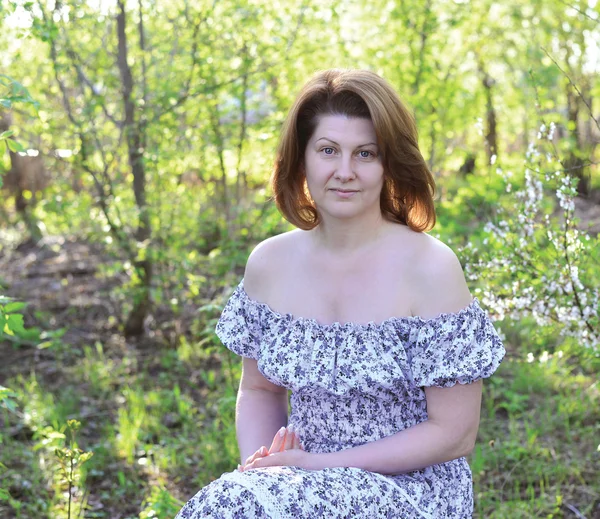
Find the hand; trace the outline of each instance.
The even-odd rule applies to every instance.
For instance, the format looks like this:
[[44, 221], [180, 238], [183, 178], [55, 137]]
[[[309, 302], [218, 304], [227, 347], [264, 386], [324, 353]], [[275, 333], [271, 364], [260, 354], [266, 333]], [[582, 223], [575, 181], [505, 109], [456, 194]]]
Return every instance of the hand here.
[[239, 469], [241, 472], [258, 468], [273, 466], [295, 466], [310, 470], [318, 470], [318, 463], [317, 454], [307, 452], [300, 449], [289, 449], [289, 450], [278, 452], [264, 456], [259, 456]]
[[274, 453], [282, 452], [288, 450], [295, 449], [304, 450], [300, 443], [298, 434], [293, 430], [293, 426], [288, 426], [287, 428], [283, 427], [276, 433], [269, 449], [263, 446], [252, 455], [245, 460], [243, 467], [238, 464], [238, 470], [241, 470], [256, 460]]

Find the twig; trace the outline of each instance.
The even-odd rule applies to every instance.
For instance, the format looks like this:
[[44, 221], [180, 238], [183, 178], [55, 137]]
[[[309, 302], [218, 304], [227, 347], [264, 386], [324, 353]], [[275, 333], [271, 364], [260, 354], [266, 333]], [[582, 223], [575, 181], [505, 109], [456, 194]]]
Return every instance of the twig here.
[[583, 11], [574, 5], [571, 4], [563, 0], [561, 0], [561, 3], [573, 9], [589, 19], [597, 23], [600, 22], [600, 19], [594, 18], [593, 18], [588, 14]]
[[82, 497], [81, 503], [78, 515], [77, 514], [77, 519], [79, 519], [82, 515], [84, 509], [84, 505], [87, 498], [90, 494], [91, 492], [89, 487], [87, 487], [84, 492], [83, 496]]
[[23, 345], [32, 347], [37, 348], [37, 347], [39, 343], [27, 340], [13, 336], [5, 334], [1, 334], [3, 335], [0, 335], [0, 344], [2, 340], [6, 340], [15, 344], [21, 346]]
[[589, 114], [591, 118], [595, 123], [600, 131], [600, 123], [594, 116], [591, 107], [575, 83], [571, 80], [570, 76], [566, 73], [556, 61], [544, 47], [540, 47], [545, 53], [553, 62], [557, 67], [565, 76], [576, 91], [587, 108]]

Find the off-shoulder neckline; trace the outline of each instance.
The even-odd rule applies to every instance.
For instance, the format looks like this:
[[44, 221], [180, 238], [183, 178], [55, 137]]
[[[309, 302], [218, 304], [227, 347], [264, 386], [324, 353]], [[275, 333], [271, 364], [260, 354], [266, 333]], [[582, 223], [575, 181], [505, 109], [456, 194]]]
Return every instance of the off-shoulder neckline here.
[[285, 319], [290, 323], [310, 325], [315, 328], [323, 330], [334, 329], [379, 329], [388, 324], [399, 323], [413, 323], [426, 324], [438, 322], [452, 317], [456, 318], [482, 307], [481, 306], [477, 297], [473, 297], [472, 301], [465, 307], [455, 312], [445, 312], [441, 313], [437, 316], [429, 318], [424, 318], [420, 316], [392, 316], [378, 323], [374, 321], [370, 321], [366, 323], [346, 322], [321, 323], [314, 318], [299, 316], [289, 313], [281, 313], [271, 308], [267, 303], [261, 302], [251, 298], [244, 289], [244, 281], [242, 278], [236, 290], [240, 293], [245, 302], [262, 309], [268, 314], [278, 319]]

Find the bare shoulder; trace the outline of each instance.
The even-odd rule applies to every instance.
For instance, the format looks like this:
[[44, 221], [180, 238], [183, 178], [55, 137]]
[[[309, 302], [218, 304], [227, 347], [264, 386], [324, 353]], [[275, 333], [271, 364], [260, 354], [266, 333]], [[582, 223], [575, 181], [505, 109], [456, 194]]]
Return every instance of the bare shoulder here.
[[419, 235], [413, 238], [412, 256], [411, 266], [414, 283], [412, 311], [414, 315], [418, 315], [426, 319], [438, 316], [442, 313], [456, 312], [468, 306], [473, 299], [468, 288], [461, 264], [456, 254], [449, 246], [438, 239], [425, 233], [414, 233]]
[[279, 279], [278, 275], [282, 270], [286, 263], [293, 254], [298, 242], [301, 238], [303, 231], [293, 230], [269, 238], [259, 243], [252, 251], [247, 261], [244, 277], [244, 288], [249, 297], [259, 300], [264, 300], [267, 296], [271, 287], [275, 280]]

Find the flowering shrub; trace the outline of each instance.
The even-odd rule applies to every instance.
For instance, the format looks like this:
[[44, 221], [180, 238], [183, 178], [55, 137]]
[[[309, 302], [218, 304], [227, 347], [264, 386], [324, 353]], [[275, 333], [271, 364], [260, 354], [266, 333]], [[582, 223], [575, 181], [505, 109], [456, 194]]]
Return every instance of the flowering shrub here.
[[532, 316], [540, 327], [556, 326], [560, 336], [573, 338], [579, 346], [598, 353], [600, 341], [600, 261], [600, 239], [591, 237], [576, 226], [574, 197], [577, 193], [577, 179], [562, 165], [555, 142], [555, 124], [541, 125], [536, 141], [530, 145], [524, 161], [524, 172], [520, 183], [513, 184], [514, 173], [498, 167], [495, 172], [504, 179], [507, 204], [496, 209], [496, 217], [485, 225], [481, 250], [470, 240], [460, 253], [466, 262], [465, 273], [468, 280], [479, 280], [482, 286], [475, 291], [500, 321], [506, 317], [516, 320]]

